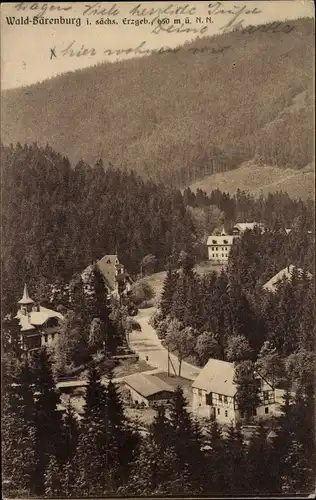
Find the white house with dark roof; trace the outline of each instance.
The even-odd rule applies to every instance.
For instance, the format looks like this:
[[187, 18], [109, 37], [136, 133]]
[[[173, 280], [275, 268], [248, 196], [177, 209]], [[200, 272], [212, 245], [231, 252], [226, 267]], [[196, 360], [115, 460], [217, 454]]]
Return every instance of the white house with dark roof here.
[[207, 241], [208, 253], [208, 258], [209, 260], [219, 264], [227, 262], [233, 244], [237, 236], [229, 235], [223, 229], [220, 235], [213, 235], [209, 236]]
[[49, 346], [54, 345], [61, 326], [64, 320], [64, 316], [58, 312], [44, 307], [34, 301], [29, 295], [26, 284], [25, 285], [22, 299], [18, 301], [19, 308], [15, 317], [18, 321], [20, 328], [20, 342], [25, 350], [32, 350], [37, 349], [43, 346]]
[[[236, 423], [241, 417], [236, 400], [237, 387], [234, 383], [234, 375], [235, 369], [233, 363], [215, 359], [210, 359], [203, 369], [202, 369], [192, 385], [193, 396], [192, 409], [196, 416], [203, 418], [214, 418], [223, 424]], [[256, 373], [256, 377], [260, 389], [259, 396], [262, 402], [255, 411], [254, 416], [265, 417], [275, 413], [275, 391], [271, 384], [264, 379], [260, 374]]]
[[[298, 276], [299, 277], [303, 276], [304, 270], [293, 265], [288, 265], [288, 266], [281, 270], [263, 285], [263, 289], [274, 293], [276, 292], [279, 285], [283, 280], [288, 280], [289, 282], [292, 278], [295, 269]], [[312, 279], [312, 274], [308, 272], [305, 272], [305, 274], [308, 279]]]
[[259, 229], [261, 232], [265, 230], [265, 227], [263, 223], [253, 222], [244, 222], [242, 223], [237, 223], [233, 228], [233, 234], [236, 236], [243, 234], [246, 230], [254, 231], [255, 229]]
[[124, 382], [125, 386], [128, 390], [131, 399], [134, 404], [141, 405], [148, 407], [157, 404], [167, 404], [174, 396], [174, 388], [169, 385], [158, 377], [154, 375], [146, 375], [146, 373], [136, 373], [129, 376], [125, 377]]

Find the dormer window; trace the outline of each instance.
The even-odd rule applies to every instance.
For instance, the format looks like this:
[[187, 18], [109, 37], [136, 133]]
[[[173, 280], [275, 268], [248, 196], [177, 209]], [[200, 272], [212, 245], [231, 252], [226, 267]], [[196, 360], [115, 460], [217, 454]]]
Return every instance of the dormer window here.
[[223, 243], [227, 245], [228, 243], [228, 241], [227, 240], [223, 240]]
[[217, 240], [212, 240], [213, 245], [214, 244], [217, 244]]

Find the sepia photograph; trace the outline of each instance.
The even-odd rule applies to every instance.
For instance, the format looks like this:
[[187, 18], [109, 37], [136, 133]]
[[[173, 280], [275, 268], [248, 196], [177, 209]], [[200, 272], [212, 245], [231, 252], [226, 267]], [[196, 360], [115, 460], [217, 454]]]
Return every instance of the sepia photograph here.
[[313, 0], [228, 1], [66, 2], [5, 2], [1, 4], [1, 485], [4, 499], [87, 498], [316, 498], [315, 391], [316, 358], [315, 259], [315, 18]]

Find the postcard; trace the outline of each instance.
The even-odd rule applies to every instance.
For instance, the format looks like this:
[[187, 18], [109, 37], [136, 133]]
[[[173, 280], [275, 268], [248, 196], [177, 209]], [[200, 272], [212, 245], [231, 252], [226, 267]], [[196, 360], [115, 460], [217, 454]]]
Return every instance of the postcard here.
[[1, 195], [2, 451], [2, 488], [5, 498], [166, 498], [277, 497], [315, 498], [315, 252], [314, 6], [311, 0], [235, 1], [123, 2], [11, 2], [1, 4]]

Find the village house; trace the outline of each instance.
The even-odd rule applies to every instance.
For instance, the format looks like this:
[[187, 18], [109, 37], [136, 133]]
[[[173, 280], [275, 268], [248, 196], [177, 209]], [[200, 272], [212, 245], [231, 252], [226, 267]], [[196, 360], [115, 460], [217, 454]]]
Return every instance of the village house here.
[[242, 235], [244, 232], [248, 230], [253, 231], [258, 228], [262, 233], [265, 229], [265, 227], [263, 223], [253, 222], [247, 222], [245, 223], [237, 223], [233, 228], [233, 235], [238, 236]]
[[220, 235], [213, 235], [209, 236], [207, 241], [208, 253], [208, 258], [209, 260], [219, 264], [226, 263], [228, 259], [231, 249], [236, 237], [232, 235], [228, 235], [223, 228]]
[[60, 330], [60, 327], [64, 320], [64, 316], [59, 312], [43, 307], [38, 303], [35, 302], [29, 295], [26, 284], [25, 285], [22, 299], [18, 302], [19, 308], [15, 317], [18, 321], [20, 328], [20, 333], [19, 340], [24, 350], [28, 351], [38, 349], [44, 346], [53, 346], [55, 343]]
[[124, 383], [126, 388], [129, 392], [129, 396], [133, 404], [148, 407], [157, 404], [168, 404], [174, 396], [174, 388], [169, 385], [158, 377], [154, 375], [146, 375], [146, 373], [135, 373], [125, 378]]
[[[108, 295], [109, 297], [113, 296], [117, 298], [121, 298], [130, 294], [132, 285], [132, 279], [125, 269], [124, 265], [119, 260], [117, 254], [113, 254], [109, 255], [106, 255], [96, 263], [104, 279], [105, 285], [108, 291]], [[90, 294], [89, 282], [92, 266], [88, 266], [83, 272], [81, 276], [86, 294]]]
[[[278, 287], [282, 281], [286, 280], [290, 281], [292, 278], [294, 271], [295, 270], [296, 270], [297, 276], [300, 277], [302, 276], [304, 272], [303, 269], [297, 267], [293, 265], [288, 265], [288, 266], [281, 270], [263, 285], [263, 290], [275, 293], [277, 291]], [[305, 272], [306, 277], [310, 279], [312, 279], [312, 274], [308, 272]]]
[[[232, 363], [215, 359], [210, 359], [203, 369], [202, 369], [192, 385], [193, 396], [192, 409], [197, 417], [206, 418], [215, 418], [220, 424], [228, 424], [232, 423], [235, 425], [242, 416], [240, 413], [236, 399], [237, 386], [234, 383], [234, 364]], [[259, 388], [259, 395], [261, 403], [254, 412], [254, 417], [268, 417], [275, 413], [275, 391], [271, 384], [264, 379], [260, 374], [256, 373], [256, 378]]]

